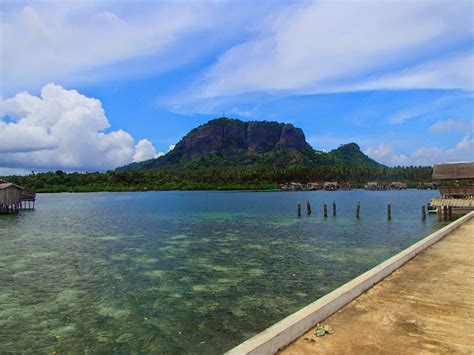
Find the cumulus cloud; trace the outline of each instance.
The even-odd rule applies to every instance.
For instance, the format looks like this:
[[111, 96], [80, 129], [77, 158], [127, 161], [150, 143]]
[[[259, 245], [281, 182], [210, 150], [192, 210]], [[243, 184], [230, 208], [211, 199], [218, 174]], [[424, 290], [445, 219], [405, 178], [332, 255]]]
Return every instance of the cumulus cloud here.
[[436, 163], [460, 161], [472, 161], [474, 158], [474, 141], [471, 134], [467, 133], [453, 148], [447, 149], [442, 149], [438, 147], [421, 147], [409, 154], [397, 154], [393, 146], [389, 144], [382, 144], [368, 149], [364, 152], [374, 159], [382, 163], [390, 166], [421, 165], [432, 165]]
[[[472, 89], [472, 64], [472, 50], [465, 45], [473, 36], [472, 17], [472, 1], [449, 2], [445, 1], [311, 1], [297, 4], [289, 8], [285, 16], [273, 17], [265, 24], [269, 29], [254, 37], [229, 49], [208, 72], [206, 78], [197, 91], [207, 97], [238, 94], [255, 91], [331, 92], [357, 90], [396, 88], [455, 88]], [[442, 53], [451, 53], [460, 47], [464, 50], [449, 58], [444, 58]]]
[[0, 101], [2, 115], [0, 119], [0, 166], [12, 168], [43, 169], [60, 169], [81, 171], [88, 170], [102, 170], [119, 166], [135, 161], [154, 157], [156, 152], [151, 142], [145, 139], [140, 141], [134, 146], [134, 139], [130, 134], [122, 130], [106, 132], [110, 125], [99, 100], [87, 97], [74, 90], [67, 90], [56, 84], [46, 84], [41, 91], [41, 95], [37, 97], [25, 92], [18, 94], [12, 98]]
[[144, 139], [139, 141], [135, 147], [136, 150], [132, 161], [137, 162], [154, 158], [158, 157], [157, 156], [156, 150], [150, 141], [146, 139]]

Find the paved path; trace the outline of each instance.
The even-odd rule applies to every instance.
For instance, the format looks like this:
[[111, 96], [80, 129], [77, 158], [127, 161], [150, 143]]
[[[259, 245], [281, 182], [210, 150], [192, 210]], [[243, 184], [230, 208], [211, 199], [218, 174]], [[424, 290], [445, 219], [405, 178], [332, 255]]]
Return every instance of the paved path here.
[[451, 353], [474, 354], [474, 217], [472, 219], [426, 250], [369, 290], [334, 314], [321, 324], [329, 324], [335, 330], [334, 334], [318, 338], [314, 334], [314, 329], [302, 336], [280, 353], [288, 355], [293, 354], [406, 354]]

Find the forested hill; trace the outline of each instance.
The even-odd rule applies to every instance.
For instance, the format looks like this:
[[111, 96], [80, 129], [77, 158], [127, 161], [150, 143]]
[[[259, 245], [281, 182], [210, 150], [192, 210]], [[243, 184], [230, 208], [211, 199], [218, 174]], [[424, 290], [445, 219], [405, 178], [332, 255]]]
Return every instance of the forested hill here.
[[328, 153], [314, 150], [306, 141], [303, 131], [291, 124], [285, 123], [262, 121], [256, 121], [244, 122], [240, 120], [223, 117], [211, 121], [192, 130], [176, 144], [173, 150], [161, 157], [137, 163], [133, 163], [117, 169], [118, 172], [137, 170], [185, 169], [252, 167], [274, 167], [281, 168], [304, 167], [339, 166], [360, 166], [381, 167], [382, 165], [362, 153], [358, 145], [354, 143], [345, 144]]

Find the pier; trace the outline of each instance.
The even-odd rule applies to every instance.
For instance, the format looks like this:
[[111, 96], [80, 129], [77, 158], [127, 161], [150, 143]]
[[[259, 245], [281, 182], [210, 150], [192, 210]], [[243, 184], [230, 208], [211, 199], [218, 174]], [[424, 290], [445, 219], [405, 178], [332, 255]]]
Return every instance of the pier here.
[[[474, 291], [474, 265], [472, 258], [474, 251], [474, 212], [471, 212], [441, 229], [344, 285], [272, 326], [231, 350], [227, 354], [308, 354], [399, 353], [402, 348], [405, 353], [468, 353], [474, 349], [474, 302], [472, 298]], [[331, 325], [335, 333], [321, 337], [315, 336], [315, 327], [318, 323]]]
[[315, 337], [313, 328], [281, 352], [281, 354], [316, 354], [345, 353], [349, 354], [364, 353], [394, 353], [403, 348], [403, 353], [468, 353], [474, 349], [474, 301], [471, 297], [474, 293], [474, 265], [472, 258], [474, 251], [474, 219], [472, 219], [451, 233], [445, 238], [412, 260], [336, 313], [321, 323], [331, 325], [335, 333], [322, 337]]

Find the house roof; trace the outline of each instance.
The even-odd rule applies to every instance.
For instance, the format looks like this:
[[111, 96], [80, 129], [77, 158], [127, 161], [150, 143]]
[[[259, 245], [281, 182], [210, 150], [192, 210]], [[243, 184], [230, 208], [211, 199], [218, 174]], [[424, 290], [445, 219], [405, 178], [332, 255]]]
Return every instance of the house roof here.
[[435, 164], [433, 172], [433, 179], [438, 180], [451, 180], [470, 179], [474, 179], [474, 162], [460, 162], [456, 163], [449, 163]]
[[11, 187], [23, 190], [23, 188], [15, 184], [11, 183], [0, 183], [0, 190], [3, 190], [7, 188]]

